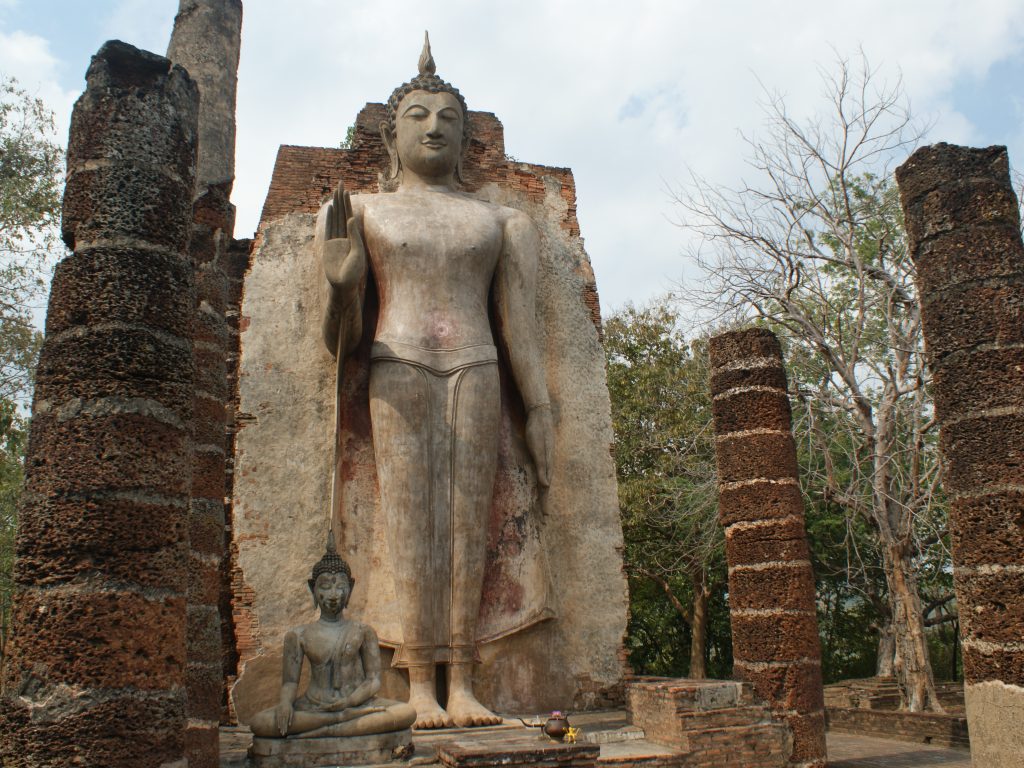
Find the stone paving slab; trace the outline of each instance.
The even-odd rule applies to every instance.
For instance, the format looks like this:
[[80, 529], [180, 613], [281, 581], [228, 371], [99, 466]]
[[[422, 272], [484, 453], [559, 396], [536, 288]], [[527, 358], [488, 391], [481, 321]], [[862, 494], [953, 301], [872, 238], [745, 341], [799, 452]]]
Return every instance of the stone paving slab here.
[[[970, 754], [967, 750], [955, 749], [833, 732], [827, 734], [829, 768], [927, 768], [932, 765], [947, 768], [971, 768]], [[536, 729], [528, 731], [511, 717], [505, 725], [492, 728], [459, 729], [431, 732], [413, 732], [418, 754], [408, 766], [439, 766], [434, 757], [438, 745], [453, 739], [465, 739], [468, 732], [481, 741], [510, 742], [532, 737], [538, 738]], [[669, 757], [673, 751], [640, 739], [631, 738], [623, 741], [601, 744], [601, 757], [616, 763], [633, 758], [655, 765]], [[251, 742], [251, 733], [245, 727], [221, 728], [221, 768], [249, 768], [245, 752]], [[584, 733], [601, 733], [624, 727], [628, 722], [624, 712], [582, 713], [571, 717], [573, 724], [582, 728]]]
[[914, 768], [932, 766], [943, 766], [947, 768], [971, 768], [970, 751], [963, 749], [954, 749], [840, 733], [830, 732], [827, 736], [829, 768]]

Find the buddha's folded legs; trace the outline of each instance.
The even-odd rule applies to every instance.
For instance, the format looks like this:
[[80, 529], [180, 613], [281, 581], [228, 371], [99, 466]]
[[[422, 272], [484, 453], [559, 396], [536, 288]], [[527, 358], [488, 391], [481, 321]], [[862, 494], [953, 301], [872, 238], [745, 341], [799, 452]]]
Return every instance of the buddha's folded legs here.
[[[415, 710], [408, 704], [381, 698], [374, 698], [359, 706], [337, 712], [306, 711], [297, 709], [293, 712], [287, 735], [309, 738], [315, 737], [368, 735], [402, 730], [411, 726], [416, 716]], [[275, 707], [259, 712], [249, 723], [252, 733], [258, 737], [277, 738], [282, 737], [275, 724]]]

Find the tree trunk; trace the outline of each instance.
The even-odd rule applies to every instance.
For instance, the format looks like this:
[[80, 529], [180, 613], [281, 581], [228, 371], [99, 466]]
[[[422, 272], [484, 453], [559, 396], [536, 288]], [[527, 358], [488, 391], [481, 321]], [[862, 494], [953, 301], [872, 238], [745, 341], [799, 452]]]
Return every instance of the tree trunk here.
[[694, 579], [693, 585], [694, 593], [690, 626], [691, 632], [691, 643], [689, 669], [689, 678], [694, 679], [706, 679], [706, 648], [708, 615], [707, 617], [708, 601], [709, 595], [705, 587], [705, 575], [701, 571], [699, 579]]
[[884, 624], [879, 630], [878, 651], [876, 666], [876, 677], [890, 677], [895, 676], [895, 638], [891, 618], [887, 618]]
[[910, 558], [903, 556], [897, 545], [884, 544], [882, 548], [884, 569], [893, 610], [892, 622], [895, 650], [895, 669], [897, 680], [903, 692], [906, 708], [913, 712], [929, 711], [940, 712], [944, 711], [937, 697], [934, 680], [929, 658], [921, 605], [918, 593], [914, 568]]

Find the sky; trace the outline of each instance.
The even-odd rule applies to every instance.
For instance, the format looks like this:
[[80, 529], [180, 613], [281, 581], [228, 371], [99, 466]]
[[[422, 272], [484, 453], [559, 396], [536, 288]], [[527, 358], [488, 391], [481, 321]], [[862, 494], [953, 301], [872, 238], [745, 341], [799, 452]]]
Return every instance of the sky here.
[[[245, 0], [238, 92], [236, 174], [237, 238], [253, 235], [279, 145], [337, 146], [365, 102], [384, 102], [394, 87], [414, 76], [424, 29], [429, 29], [438, 74], [458, 87], [472, 109], [494, 112], [504, 124], [507, 153], [523, 161], [573, 169], [581, 230], [594, 267], [605, 316], [629, 303], [644, 304], [698, 276], [686, 255], [695, 245], [694, 234], [677, 226], [680, 211], [671, 194], [696, 174], [716, 185], [734, 187], [752, 176], [744, 137], [759, 137], [767, 129], [762, 106], [767, 93], [781, 93], [792, 117], [810, 120], [827, 108], [821, 72], [834, 72], [837, 58], [865, 55], [881, 84], [901, 83], [915, 115], [930, 126], [925, 140], [980, 146], [1005, 143], [1016, 166], [1024, 165], [1024, 1], [1017, 0], [861, 0], [856, 4], [797, 0], [639, 0], [628, 3], [599, 0], [361, 0]], [[89, 57], [109, 38], [164, 54], [178, 3], [167, 0], [0, 0], [0, 73], [14, 77], [56, 111], [61, 138], [66, 137], [71, 107], [82, 91]]]

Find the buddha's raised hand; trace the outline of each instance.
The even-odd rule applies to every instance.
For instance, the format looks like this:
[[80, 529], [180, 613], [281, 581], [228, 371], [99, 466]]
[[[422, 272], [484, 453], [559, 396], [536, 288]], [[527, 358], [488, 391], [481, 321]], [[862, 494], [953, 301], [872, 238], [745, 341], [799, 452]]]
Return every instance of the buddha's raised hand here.
[[365, 276], [367, 267], [366, 253], [362, 232], [362, 216], [354, 215], [349, 192], [343, 190], [343, 182], [339, 182], [331, 200], [326, 204], [318, 222], [317, 242], [326, 276], [332, 286], [344, 292], [356, 289]]

